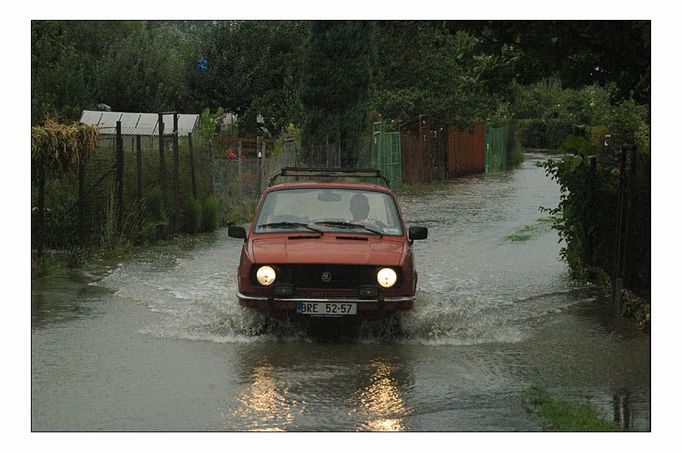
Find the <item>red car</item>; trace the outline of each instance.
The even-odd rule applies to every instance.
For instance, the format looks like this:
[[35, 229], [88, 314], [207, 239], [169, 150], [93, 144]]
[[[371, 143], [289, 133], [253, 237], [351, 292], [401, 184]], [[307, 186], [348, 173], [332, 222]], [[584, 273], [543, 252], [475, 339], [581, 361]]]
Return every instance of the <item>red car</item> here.
[[238, 272], [238, 297], [241, 305], [255, 309], [273, 317], [287, 319], [319, 317], [380, 318], [414, 307], [417, 278], [412, 247], [413, 241], [427, 238], [428, 228], [412, 226], [407, 230], [395, 198], [387, 185], [342, 181], [338, 178], [383, 178], [378, 171], [285, 168], [280, 175], [317, 180], [284, 183], [270, 186], [262, 195], [255, 216], [248, 229], [235, 225], [229, 227], [229, 236], [244, 240]]

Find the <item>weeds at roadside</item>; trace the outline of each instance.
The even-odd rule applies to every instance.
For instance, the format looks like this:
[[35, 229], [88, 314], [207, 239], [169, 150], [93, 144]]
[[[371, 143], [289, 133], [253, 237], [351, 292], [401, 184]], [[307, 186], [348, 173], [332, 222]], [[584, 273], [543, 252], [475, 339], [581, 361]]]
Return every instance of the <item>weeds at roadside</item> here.
[[588, 403], [571, 403], [550, 396], [547, 391], [539, 387], [533, 386], [523, 394], [522, 399], [525, 409], [540, 419], [543, 425], [543, 429], [547, 431], [578, 432], [597, 431], [595, 432], [619, 431], [618, 426], [613, 422], [603, 419], [592, 405]]

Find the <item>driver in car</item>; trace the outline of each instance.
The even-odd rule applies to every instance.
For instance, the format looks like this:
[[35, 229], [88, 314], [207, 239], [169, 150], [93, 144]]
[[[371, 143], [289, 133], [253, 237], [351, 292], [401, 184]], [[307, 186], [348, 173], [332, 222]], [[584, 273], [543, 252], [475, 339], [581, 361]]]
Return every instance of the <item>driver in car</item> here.
[[376, 220], [368, 218], [370, 208], [368, 198], [364, 194], [358, 193], [351, 197], [350, 202], [350, 211], [353, 217], [352, 222], [370, 226], [380, 226]]

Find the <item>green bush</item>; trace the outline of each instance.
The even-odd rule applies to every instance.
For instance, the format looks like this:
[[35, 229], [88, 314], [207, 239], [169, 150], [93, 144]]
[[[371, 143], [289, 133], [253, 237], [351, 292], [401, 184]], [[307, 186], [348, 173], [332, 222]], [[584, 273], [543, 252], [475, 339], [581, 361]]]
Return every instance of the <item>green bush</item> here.
[[597, 148], [593, 146], [591, 142], [587, 138], [580, 136], [573, 135], [569, 135], [559, 147], [559, 151], [566, 153], [576, 154], [589, 155], [595, 154]]
[[640, 105], [631, 100], [627, 100], [612, 108], [608, 115], [608, 124], [610, 132], [614, 137], [616, 144], [636, 144], [640, 150], [649, 153], [649, 128], [648, 109], [645, 105]]
[[199, 201], [192, 199], [186, 199], [183, 205], [183, 232], [190, 234], [195, 234], [201, 230], [202, 226], [202, 207]]
[[545, 140], [546, 144], [545, 148], [555, 149], [559, 148], [564, 141], [573, 131], [573, 121], [568, 117], [562, 117], [558, 118], [548, 119], [545, 121], [546, 129], [546, 135]]
[[547, 148], [547, 127], [543, 120], [536, 119], [534, 120], [523, 120], [519, 121], [519, 140], [522, 146], [529, 148]]
[[558, 118], [540, 119], [527, 119], [518, 121], [518, 138], [521, 145], [526, 148], [547, 149], [557, 149], [562, 144], [566, 137], [572, 133], [573, 129], [573, 123], [569, 116], [563, 116]]
[[[545, 165], [548, 174], [560, 184], [561, 200], [557, 208], [548, 211], [558, 217], [553, 226], [564, 243], [560, 255], [568, 263], [572, 277], [587, 280], [590, 268], [598, 268], [610, 275], [613, 270], [618, 232], [619, 150], [614, 157], [598, 153], [594, 183], [590, 179], [589, 170], [590, 164], [589, 159], [571, 155], [559, 160], [549, 160]], [[637, 162], [637, 175], [631, 195], [633, 208], [630, 218], [627, 248], [627, 274], [625, 278], [627, 288], [648, 293], [650, 285], [650, 247], [651, 233], [650, 156], [640, 151]]]
[[149, 244], [154, 243], [157, 239], [157, 226], [155, 222], [148, 221], [144, 223], [141, 229], [140, 234], [140, 241], [144, 244]]
[[560, 81], [554, 78], [549, 78], [530, 85], [519, 85], [515, 83], [512, 87], [515, 117], [521, 119], [533, 118], [544, 119], [563, 117], [568, 117], [573, 124], [603, 124], [611, 107], [611, 101], [615, 92], [615, 85], [611, 84], [604, 86], [596, 84], [583, 87], [579, 89], [573, 89], [563, 88]]
[[610, 133], [608, 127], [601, 125], [597, 125], [588, 127], [588, 136], [591, 144], [595, 150], [600, 152], [603, 149], [605, 136]]
[[161, 190], [159, 186], [155, 186], [150, 190], [148, 191], [145, 197], [145, 204], [147, 212], [147, 217], [153, 220], [160, 220], [166, 215], [166, 211]]
[[543, 118], [548, 117], [548, 112], [558, 105], [565, 104], [565, 100], [568, 92], [562, 88], [560, 80], [553, 78], [549, 78], [530, 85], [523, 85], [513, 84], [514, 108], [516, 112], [517, 118]]
[[207, 232], [215, 231], [217, 229], [218, 225], [220, 206], [218, 199], [212, 196], [207, 198], [203, 200], [201, 207], [201, 221], [202, 231]]
[[[162, 239], [166, 239], [169, 231], [169, 217], [164, 202], [161, 190], [159, 186], [155, 186], [147, 192], [144, 201], [147, 222], [154, 226], [155, 234], [154, 241], [148, 241], [151, 242]], [[146, 237], [148, 238], [152, 235], [148, 231]], [[143, 241], [145, 240], [143, 236]]]

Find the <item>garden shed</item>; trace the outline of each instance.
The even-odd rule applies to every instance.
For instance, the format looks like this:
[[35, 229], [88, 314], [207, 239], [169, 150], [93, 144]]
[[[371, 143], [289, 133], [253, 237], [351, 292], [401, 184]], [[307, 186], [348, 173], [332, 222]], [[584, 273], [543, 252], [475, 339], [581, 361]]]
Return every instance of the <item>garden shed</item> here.
[[[159, 117], [158, 113], [140, 113], [118, 112], [98, 111], [84, 110], [79, 123], [98, 126], [100, 130], [100, 135], [115, 135], [115, 128], [117, 120], [122, 122], [122, 135], [158, 135]], [[195, 133], [199, 123], [199, 114], [178, 114], [178, 135], [185, 136], [189, 133]], [[173, 114], [163, 114], [164, 132], [170, 134], [173, 130]]]
[[[158, 148], [159, 118], [159, 113], [141, 113], [83, 110], [80, 121], [81, 124], [93, 125], [98, 127], [100, 140], [109, 141], [116, 133], [116, 122], [121, 120], [121, 133], [124, 137], [124, 147], [128, 147], [136, 136], [140, 136], [143, 144], [143, 148]], [[178, 120], [178, 136], [187, 136], [190, 132], [194, 137], [199, 127], [199, 114], [177, 114]], [[173, 114], [165, 113], [163, 117], [163, 129], [165, 135], [173, 133]]]

